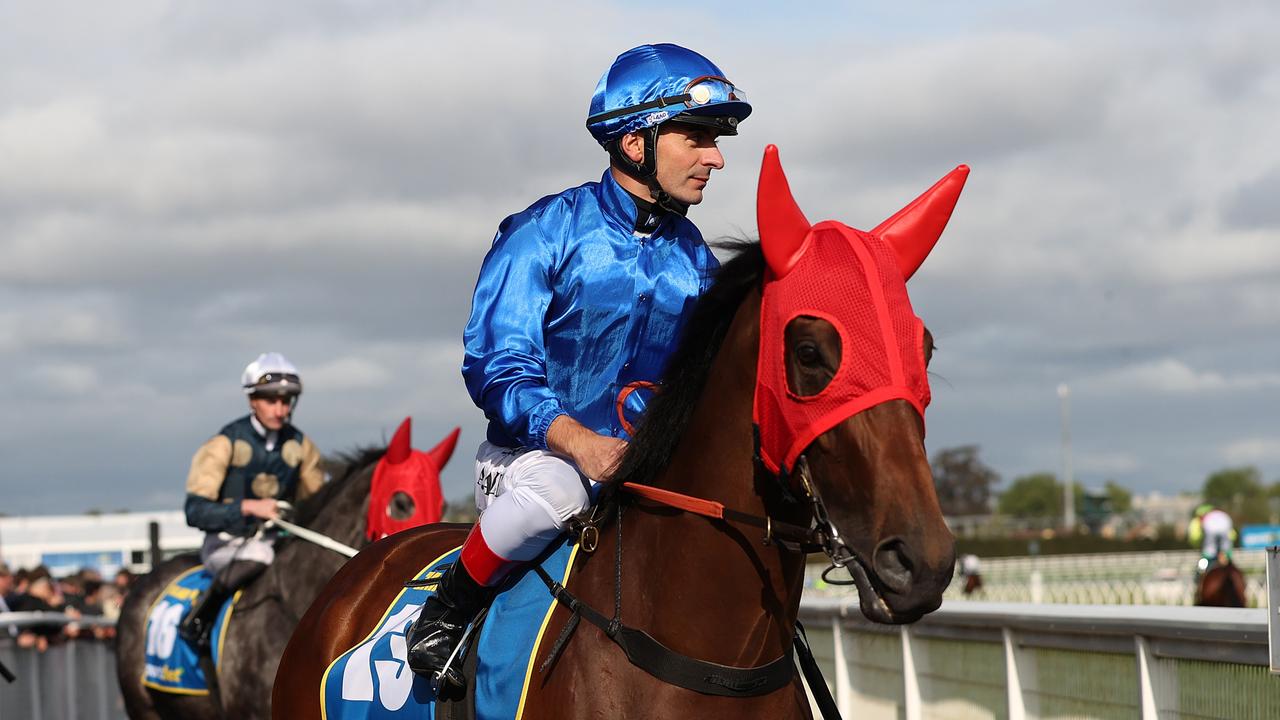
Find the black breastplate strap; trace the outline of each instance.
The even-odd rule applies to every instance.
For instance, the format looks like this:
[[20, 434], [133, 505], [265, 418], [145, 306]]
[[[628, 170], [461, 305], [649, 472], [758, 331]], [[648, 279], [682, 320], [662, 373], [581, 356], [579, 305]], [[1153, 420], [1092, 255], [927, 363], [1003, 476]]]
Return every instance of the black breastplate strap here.
[[[631, 663], [664, 682], [704, 694], [731, 697], [749, 697], [767, 694], [786, 686], [794, 680], [795, 672], [791, 651], [765, 665], [747, 668], [733, 667], [696, 659], [671, 650], [643, 631], [625, 626], [617, 618], [609, 619], [576, 597], [552, 578], [540, 567], [534, 567], [557, 601], [565, 605], [573, 615], [566, 630], [576, 627], [578, 617], [584, 618], [599, 628], [624, 651]], [[548, 660], [553, 660], [567, 638], [562, 636]]]

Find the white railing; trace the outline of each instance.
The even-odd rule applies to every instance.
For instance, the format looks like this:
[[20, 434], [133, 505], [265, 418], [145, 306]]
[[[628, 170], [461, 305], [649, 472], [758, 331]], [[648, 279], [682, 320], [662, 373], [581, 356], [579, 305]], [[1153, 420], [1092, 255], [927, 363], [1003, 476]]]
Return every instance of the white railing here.
[[[982, 589], [968, 596], [963, 594], [963, 582], [958, 573], [943, 597], [950, 601], [986, 601], [993, 602], [1134, 605], [1194, 605], [1195, 565], [1200, 553], [1189, 550], [983, 559], [981, 565]], [[1245, 575], [1250, 608], [1266, 605], [1265, 551], [1236, 551], [1233, 560]], [[806, 582], [806, 595], [814, 597], [855, 597], [857, 591], [849, 586], [830, 586], [820, 582], [821, 567], [810, 566]]]
[[809, 637], [844, 718], [926, 719], [1089, 717], [1196, 718], [1280, 718], [1280, 681], [1268, 672], [1266, 611], [1241, 609], [951, 602], [912, 626], [876, 626], [862, 618], [854, 599], [807, 598], [800, 609]]

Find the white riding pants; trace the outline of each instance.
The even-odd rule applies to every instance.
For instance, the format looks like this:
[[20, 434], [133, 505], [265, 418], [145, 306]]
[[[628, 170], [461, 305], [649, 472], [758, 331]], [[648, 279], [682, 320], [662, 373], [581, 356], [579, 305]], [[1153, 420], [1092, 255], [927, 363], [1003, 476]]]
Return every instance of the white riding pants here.
[[1203, 532], [1202, 549], [1202, 555], [1207, 557], [1216, 555], [1219, 550], [1230, 551], [1232, 547], [1231, 535], [1233, 528], [1233, 523], [1229, 515], [1219, 510], [1213, 510], [1204, 515], [1201, 519], [1201, 527]]
[[201, 560], [211, 574], [216, 575], [234, 561], [251, 561], [269, 565], [274, 561], [274, 544], [277, 534], [270, 532], [258, 537], [245, 537], [233, 536], [227, 533], [207, 533], [200, 551]]
[[490, 549], [505, 560], [528, 561], [538, 556], [566, 527], [569, 519], [589, 508], [596, 483], [584, 477], [570, 460], [549, 451], [500, 447], [485, 441], [477, 448], [475, 504], [480, 515], [480, 531]]

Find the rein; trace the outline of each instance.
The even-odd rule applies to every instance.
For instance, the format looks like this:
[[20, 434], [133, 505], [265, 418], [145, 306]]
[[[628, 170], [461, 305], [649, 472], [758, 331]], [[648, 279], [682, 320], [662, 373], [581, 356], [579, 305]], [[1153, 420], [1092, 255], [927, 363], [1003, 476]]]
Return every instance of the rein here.
[[265, 523], [263, 527], [276, 526], [301, 539], [350, 558], [358, 554], [358, 550], [332, 539], [325, 535], [280, 518], [276, 518]]
[[[538, 671], [545, 672], [553, 666], [583, 617], [623, 650], [630, 662], [663, 682], [704, 694], [731, 697], [749, 697], [768, 694], [788, 685], [794, 676], [796, 659], [824, 718], [839, 720], [840, 714], [812, 654], [802, 625], [797, 621], [792, 644], [782, 656], [760, 666], [742, 668], [705, 661], [673, 651], [642, 630], [626, 626], [621, 622], [622, 522], [624, 505], [616, 502], [615, 596], [613, 618], [609, 618], [571, 593], [537, 564], [533, 568], [556, 601], [567, 608], [571, 615]], [[813, 504], [814, 529], [728, 508], [722, 503], [634, 482], [622, 483], [621, 490], [644, 500], [712, 519], [750, 525], [765, 530], [764, 544], [794, 545], [795, 550], [804, 553], [825, 551], [833, 562], [827, 572], [856, 559], [831, 523], [810, 476], [806, 459], [802, 456], [797, 466], [804, 495]], [[580, 548], [589, 553], [598, 548], [599, 526], [611, 513], [594, 513], [577, 528]]]
[[571, 616], [540, 668], [540, 672], [546, 672], [555, 662], [582, 618], [593, 624], [622, 649], [631, 663], [664, 682], [704, 694], [729, 697], [749, 697], [767, 694], [787, 686], [795, 675], [791, 648], [777, 659], [763, 665], [746, 668], [729, 666], [697, 659], [671, 650], [644, 631], [624, 625], [621, 620], [622, 521], [624, 505], [617, 506], [617, 536], [615, 563], [615, 602], [613, 618], [609, 618], [582, 601], [553, 579], [536, 563], [533, 568], [557, 602], [566, 606]]

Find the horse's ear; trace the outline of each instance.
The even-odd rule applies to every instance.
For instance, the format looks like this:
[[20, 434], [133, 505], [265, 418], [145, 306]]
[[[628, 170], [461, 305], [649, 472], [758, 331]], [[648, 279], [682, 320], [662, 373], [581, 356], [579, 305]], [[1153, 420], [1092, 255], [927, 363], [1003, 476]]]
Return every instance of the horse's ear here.
[[939, 180], [936, 184], [905, 207], [870, 232], [886, 241], [894, 248], [904, 280], [910, 279], [931, 251], [948, 222], [969, 173], [969, 166], [961, 165]]
[[436, 446], [428, 452], [437, 469], [442, 469], [449, 460], [455, 449], [460, 433], [460, 427], [455, 427], [455, 429]]
[[384, 458], [388, 463], [398, 464], [408, 459], [412, 451], [411, 436], [411, 416], [405, 418], [398, 428], [387, 448]]
[[775, 277], [784, 277], [791, 269], [797, 260], [811, 226], [794, 200], [781, 165], [777, 147], [771, 144], [765, 148], [757, 194], [757, 218], [761, 244], [765, 259]]

